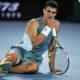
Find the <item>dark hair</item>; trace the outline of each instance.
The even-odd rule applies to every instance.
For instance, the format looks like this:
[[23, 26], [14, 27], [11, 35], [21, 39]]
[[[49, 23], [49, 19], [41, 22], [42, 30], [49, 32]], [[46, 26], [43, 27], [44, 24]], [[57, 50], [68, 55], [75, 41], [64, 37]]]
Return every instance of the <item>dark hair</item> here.
[[58, 3], [54, 0], [50, 0], [46, 2], [44, 6], [44, 8], [47, 8], [47, 6], [54, 8], [58, 8], [59, 7]]

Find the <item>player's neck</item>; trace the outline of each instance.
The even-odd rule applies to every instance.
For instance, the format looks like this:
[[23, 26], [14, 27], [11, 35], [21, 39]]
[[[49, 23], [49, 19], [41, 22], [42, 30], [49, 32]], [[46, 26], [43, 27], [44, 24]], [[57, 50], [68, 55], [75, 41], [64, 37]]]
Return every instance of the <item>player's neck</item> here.
[[47, 23], [47, 22], [43, 16], [42, 19], [43, 20], [41, 20], [44, 25], [48, 24]]

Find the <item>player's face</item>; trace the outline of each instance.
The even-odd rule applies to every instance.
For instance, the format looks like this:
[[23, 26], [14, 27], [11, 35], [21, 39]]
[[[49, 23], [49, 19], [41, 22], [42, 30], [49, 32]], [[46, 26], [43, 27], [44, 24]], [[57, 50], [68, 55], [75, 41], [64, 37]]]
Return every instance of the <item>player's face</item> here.
[[54, 19], [57, 13], [57, 9], [56, 8], [48, 7], [46, 8], [44, 8], [43, 11], [44, 15], [43, 15], [46, 20], [50, 19]]

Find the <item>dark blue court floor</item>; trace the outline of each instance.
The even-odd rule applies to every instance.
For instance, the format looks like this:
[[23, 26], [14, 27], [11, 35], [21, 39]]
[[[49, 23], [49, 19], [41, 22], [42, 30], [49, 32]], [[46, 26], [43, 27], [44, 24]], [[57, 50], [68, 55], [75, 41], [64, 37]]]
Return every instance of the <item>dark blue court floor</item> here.
[[[67, 50], [69, 54], [68, 55], [70, 59], [70, 67], [68, 71], [63, 75], [56, 75], [49, 72], [49, 69], [46, 56], [48, 55], [45, 52], [44, 58], [45, 58], [41, 66], [40, 65], [40, 69], [38, 73], [36, 74], [6, 74], [8, 73], [0, 75], [0, 80], [15, 80], [13, 79], [18, 80], [80, 80], [80, 23], [70, 22], [65, 22], [61, 21], [61, 27], [59, 35], [59, 40], [62, 45], [66, 50], [66, 52]], [[10, 48], [10, 46], [15, 44], [15, 45], [21, 41], [23, 36], [24, 31], [26, 24], [26, 22], [24, 21], [6, 21], [2, 22], [1, 20], [0, 25], [0, 59], [4, 58], [4, 57], [6, 53]]]

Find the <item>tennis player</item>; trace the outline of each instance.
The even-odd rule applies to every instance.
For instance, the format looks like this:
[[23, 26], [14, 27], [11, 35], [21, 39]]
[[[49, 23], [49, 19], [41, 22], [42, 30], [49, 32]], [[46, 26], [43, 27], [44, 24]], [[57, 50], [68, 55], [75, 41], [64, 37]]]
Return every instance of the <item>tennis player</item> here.
[[[0, 65], [0, 73], [3, 73], [7, 71], [11, 73], [34, 73], [38, 72], [40, 64], [42, 63], [43, 58], [42, 56], [46, 50], [49, 50], [47, 49], [51, 50], [54, 45], [52, 43], [50, 46], [51, 41], [53, 37], [53, 28], [55, 27], [57, 33], [57, 35], [60, 29], [60, 22], [56, 19], [55, 18], [57, 14], [58, 7], [58, 3], [57, 2], [53, 0], [50, 0], [46, 2], [43, 8], [43, 16], [42, 16], [38, 18], [32, 19], [28, 21], [26, 26], [23, 38], [23, 41], [19, 44], [11, 47], [11, 48], [7, 53], [4, 59], [1, 60]], [[59, 70], [55, 68], [54, 63], [51, 63], [50, 63], [52, 67], [49, 68], [53, 71], [57, 71]], [[55, 58], [55, 53], [52, 53], [52, 58], [53, 62], [54, 62]], [[30, 45], [27, 44], [31, 43], [30, 44]]]

